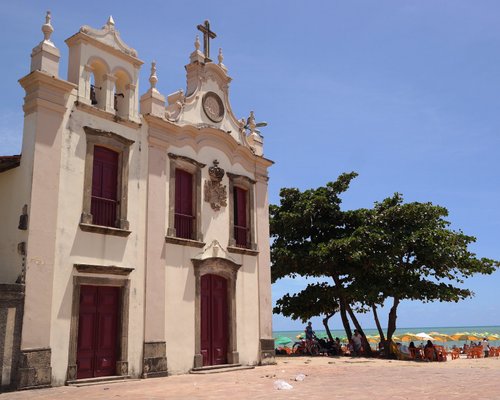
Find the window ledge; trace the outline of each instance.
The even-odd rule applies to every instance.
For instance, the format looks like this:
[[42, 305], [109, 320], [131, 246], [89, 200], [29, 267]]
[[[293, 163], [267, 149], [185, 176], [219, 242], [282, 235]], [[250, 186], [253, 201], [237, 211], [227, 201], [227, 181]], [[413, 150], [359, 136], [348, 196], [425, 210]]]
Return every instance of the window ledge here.
[[78, 272], [83, 273], [107, 274], [117, 275], [121, 275], [125, 276], [129, 274], [134, 271], [134, 268], [121, 267], [112, 265], [107, 266], [105, 265], [100, 265], [78, 264], [74, 264], [74, 266]]
[[165, 242], [168, 243], [181, 245], [199, 248], [203, 248], [204, 247], [206, 243], [200, 241], [182, 238], [170, 236], [166, 236], [165, 238]]
[[96, 225], [92, 224], [80, 223], [80, 228], [82, 231], [89, 232], [98, 233], [102, 234], [115, 236], [126, 237], [130, 235], [131, 231], [122, 229], [104, 226]]
[[136, 122], [128, 118], [124, 118], [119, 116], [114, 113], [106, 111], [93, 105], [86, 104], [80, 101], [76, 101], [75, 104], [78, 109], [83, 110], [99, 117], [124, 125], [128, 127], [137, 129], [141, 127], [142, 124], [140, 122]]
[[238, 247], [232, 246], [228, 246], [227, 249], [228, 252], [232, 253], [236, 253], [240, 254], [249, 255], [255, 256], [259, 254], [259, 251], [257, 250], [245, 248]]

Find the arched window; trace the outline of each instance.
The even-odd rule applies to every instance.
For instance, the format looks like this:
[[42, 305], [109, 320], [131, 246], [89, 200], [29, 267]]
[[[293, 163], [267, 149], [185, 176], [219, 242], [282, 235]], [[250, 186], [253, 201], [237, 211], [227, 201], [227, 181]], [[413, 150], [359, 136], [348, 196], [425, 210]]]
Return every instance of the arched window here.
[[114, 97], [114, 109], [116, 113], [119, 117], [125, 118], [129, 118], [129, 89], [130, 79], [127, 73], [121, 70], [117, 70], [115, 74], [116, 79], [114, 91], [113, 95]]
[[107, 69], [104, 63], [98, 60], [93, 60], [90, 65], [91, 69], [90, 78], [90, 98], [91, 104], [101, 109], [105, 109], [105, 89], [104, 78], [107, 73]]

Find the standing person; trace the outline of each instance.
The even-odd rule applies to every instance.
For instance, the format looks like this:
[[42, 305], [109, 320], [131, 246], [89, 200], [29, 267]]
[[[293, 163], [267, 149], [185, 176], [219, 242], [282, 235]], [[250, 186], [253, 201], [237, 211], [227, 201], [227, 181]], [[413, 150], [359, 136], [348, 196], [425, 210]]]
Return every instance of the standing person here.
[[306, 340], [308, 341], [312, 341], [315, 333], [312, 328], [312, 324], [309, 320], [307, 327], [306, 325], [305, 332]]
[[361, 355], [362, 349], [362, 337], [357, 329], [354, 330], [354, 334], [352, 337], [352, 341], [354, 353], [354, 355], [358, 356]]
[[489, 343], [487, 338], [485, 337], [482, 342], [482, 345], [485, 359], [487, 357], [489, 357]]

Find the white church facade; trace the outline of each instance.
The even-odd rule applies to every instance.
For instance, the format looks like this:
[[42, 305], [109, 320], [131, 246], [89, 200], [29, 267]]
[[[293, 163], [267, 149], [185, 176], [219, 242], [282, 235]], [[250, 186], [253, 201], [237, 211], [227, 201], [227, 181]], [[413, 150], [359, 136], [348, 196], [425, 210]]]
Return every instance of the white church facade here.
[[0, 307], [1, 387], [18, 389], [69, 384], [87, 379], [114, 379], [163, 376], [219, 366], [257, 365], [274, 362], [271, 293], [268, 206], [268, 169], [273, 163], [263, 156], [263, 142], [252, 112], [248, 118], [236, 118], [230, 106], [228, 90], [231, 81], [220, 50], [217, 63], [210, 59], [209, 44], [214, 35], [207, 21], [198, 27], [204, 34], [203, 52], [198, 37], [186, 68], [188, 88], [166, 96], [160, 94], [155, 62], [150, 66], [149, 89], [140, 95], [138, 82], [142, 64], [136, 51], [122, 41], [111, 16], [101, 30], [85, 26], [65, 41], [69, 48], [67, 81], [59, 76], [60, 51], [50, 39], [53, 28], [48, 13], [42, 42], [34, 48], [31, 57], [31, 72], [18, 81], [25, 91], [22, 155], [0, 157]]

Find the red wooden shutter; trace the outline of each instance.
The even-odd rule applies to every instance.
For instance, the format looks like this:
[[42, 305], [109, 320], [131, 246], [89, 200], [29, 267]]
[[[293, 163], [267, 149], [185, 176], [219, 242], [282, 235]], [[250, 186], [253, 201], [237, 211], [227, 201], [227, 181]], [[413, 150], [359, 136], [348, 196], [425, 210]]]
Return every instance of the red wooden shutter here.
[[236, 245], [242, 247], [247, 247], [247, 233], [248, 229], [247, 220], [247, 191], [238, 187], [234, 187], [234, 227], [235, 231], [234, 233], [235, 237]]
[[190, 239], [192, 238], [194, 214], [193, 213], [193, 179], [192, 174], [180, 169], [176, 169], [175, 192], [175, 222], [176, 236], [179, 237]]
[[118, 171], [118, 153], [103, 147], [95, 146], [94, 151], [93, 173], [92, 184], [91, 212], [93, 216], [93, 223], [97, 225], [114, 226], [117, 215]]

